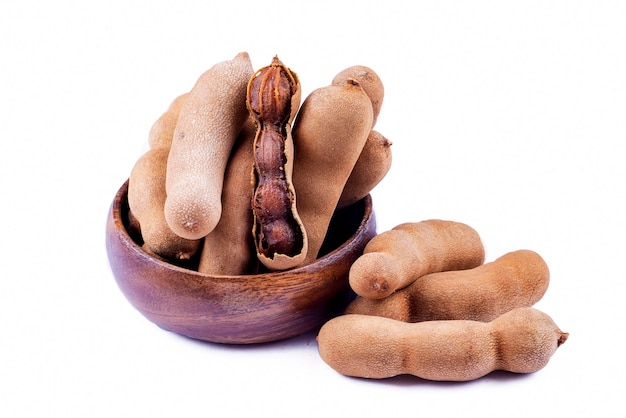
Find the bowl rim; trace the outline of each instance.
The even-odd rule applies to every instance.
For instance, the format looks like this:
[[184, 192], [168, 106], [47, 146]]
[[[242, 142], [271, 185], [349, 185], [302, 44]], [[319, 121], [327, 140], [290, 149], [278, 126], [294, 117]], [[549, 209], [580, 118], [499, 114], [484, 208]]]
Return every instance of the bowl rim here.
[[[226, 275], [203, 273], [198, 271], [173, 264], [165, 259], [146, 252], [131, 236], [123, 219], [123, 212], [128, 209], [128, 192], [129, 178], [121, 186], [116, 193], [110, 209], [110, 216], [114, 222], [116, 232], [132, 250], [140, 256], [164, 268], [210, 280], [226, 280], [231, 281], [273, 277], [279, 279], [285, 276], [295, 276], [301, 273], [308, 274], [321, 270], [331, 263], [350, 247], [355, 244], [356, 239], [369, 227], [373, 227], [376, 236], [375, 212], [374, 214], [373, 203], [371, 193], [346, 208], [363, 205], [363, 214], [358, 225], [352, 234], [338, 246], [309, 264], [285, 270], [243, 275]], [[374, 222], [373, 226], [369, 225]]]

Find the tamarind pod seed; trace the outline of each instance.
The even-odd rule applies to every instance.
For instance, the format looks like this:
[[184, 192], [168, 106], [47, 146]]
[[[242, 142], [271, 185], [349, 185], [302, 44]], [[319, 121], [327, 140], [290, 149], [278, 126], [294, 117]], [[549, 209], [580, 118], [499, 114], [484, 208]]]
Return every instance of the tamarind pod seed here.
[[291, 125], [300, 103], [300, 85], [298, 77], [275, 56], [271, 64], [258, 70], [249, 80], [247, 91], [247, 106], [251, 115], [256, 122], [257, 129], [254, 141], [253, 188], [252, 208], [253, 214], [253, 234], [258, 260], [270, 270], [282, 270], [294, 267], [302, 263], [306, 256], [308, 248], [307, 234], [297, 210], [296, 193], [292, 181], [294, 151]]
[[248, 115], [245, 104], [247, 83], [253, 72], [248, 53], [242, 52], [233, 59], [216, 64], [200, 76], [198, 80], [189, 93], [185, 102], [182, 106], [174, 134], [167, 166], [165, 217], [171, 229], [180, 236], [189, 239], [197, 239], [206, 236], [217, 224], [222, 213], [221, 200], [225, 169], [234, 143]]

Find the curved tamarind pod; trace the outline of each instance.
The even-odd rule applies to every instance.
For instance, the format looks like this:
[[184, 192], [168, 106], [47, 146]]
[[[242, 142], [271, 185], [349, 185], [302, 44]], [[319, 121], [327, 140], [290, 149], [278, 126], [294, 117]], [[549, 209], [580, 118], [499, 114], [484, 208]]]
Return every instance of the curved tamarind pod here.
[[358, 82], [370, 99], [372, 104], [373, 112], [372, 128], [375, 125], [382, 106], [384, 95], [384, 86], [379, 76], [369, 67], [362, 65], [354, 65], [343, 70], [334, 77], [332, 81], [332, 85], [341, 85], [350, 80], [355, 80]]
[[485, 251], [480, 237], [474, 229], [463, 223], [436, 219], [401, 224], [374, 237], [366, 246], [363, 254], [352, 265], [349, 274], [350, 286], [358, 295], [373, 299], [381, 299], [406, 286], [425, 274], [450, 270], [462, 270], [476, 267], [484, 263]]
[[[391, 165], [391, 143], [377, 131], [371, 131], [361, 154], [347, 182], [337, 207], [342, 208], [354, 203], [364, 197], [382, 180], [389, 170]], [[340, 85], [350, 80], [356, 80], [371, 100], [373, 112], [372, 129], [376, 123], [384, 99], [384, 86], [379, 76], [371, 68], [361, 65], [357, 65], [346, 68], [332, 79], [332, 85]]]
[[316, 89], [303, 102], [294, 125], [293, 135], [296, 152], [294, 164], [293, 184], [298, 193], [298, 212], [307, 232], [309, 249], [304, 264], [310, 263], [316, 259], [328, 229], [329, 224], [345, 185], [361, 153], [372, 126], [373, 111], [370, 99], [357, 82], [352, 79], [341, 85], [332, 85]]
[[389, 171], [392, 161], [391, 142], [377, 131], [372, 130], [369, 134], [362, 151], [346, 183], [337, 205], [338, 209], [348, 206], [362, 199], [373, 190]]
[[322, 358], [331, 368], [344, 375], [367, 378], [387, 378], [403, 374], [408, 374], [433, 381], [467, 381], [477, 379], [495, 370], [504, 370], [516, 373], [533, 373], [545, 367], [557, 348], [567, 340], [569, 334], [562, 331], [547, 314], [530, 307], [511, 310], [488, 323], [468, 320], [431, 321], [416, 323], [409, 323], [381, 317], [352, 314], [335, 317], [322, 326], [317, 338], [319, 351]]
[[487, 322], [506, 312], [519, 307], [532, 306], [541, 299], [547, 290], [550, 276], [548, 266], [540, 255], [530, 250], [519, 250], [505, 254], [494, 261], [471, 269], [450, 271], [428, 274], [418, 278], [410, 285], [382, 299], [355, 298], [346, 309], [346, 313], [354, 313], [386, 317], [407, 322], [418, 322], [434, 320], [444, 320], [463, 319]]
[[164, 147], [170, 148], [173, 139], [174, 133], [182, 106], [185, 102], [189, 93], [184, 93], [173, 100], [166, 112], [163, 113], [151, 127], [148, 138], [149, 148]]
[[251, 204], [252, 195], [251, 180], [248, 175], [253, 164], [253, 144], [256, 133], [255, 121], [249, 116], [236, 142], [226, 168], [222, 197], [222, 215], [217, 225], [204, 239], [198, 268], [198, 272], [216, 275], [243, 275], [253, 273], [257, 264], [253, 239], [251, 234], [253, 219]]
[[253, 235], [258, 258], [269, 270], [282, 270], [294, 267], [302, 263], [306, 256], [308, 245], [307, 233], [299, 216], [296, 204], [296, 194], [292, 181], [294, 148], [291, 130], [291, 124], [300, 103], [300, 84], [297, 75], [284, 65], [278, 58], [274, 57], [271, 64], [257, 71], [249, 80], [247, 91], [247, 107], [257, 123], [257, 130], [254, 142], [253, 197], [252, 201], [253, 221]]
[[221, 215], [221, 198], [225, 169], [234, 143], [248, 115], [245, 104], [247, 83], [253, 71], [248, 53], [240, 53], [234, 59], [218, 63], [202, 74], [190, 92], [181, 110], [174, 134], [168, 161], [166, 182], [167, 196], [165, 207], [165, 217], [171, 229], [180, 236], [189, 239], [203, 238], [215, 227]]
[[188, 240], [179, 236], [172, 231], [166, 223], [163, 210], [166, 196], [165, 187], [165, 178], [169, 149], [163, 146], [148, 150], [138, 159], [130, 174], [128, 190], [128, 201], [132, 217], [139, 225], [139, 229], [144, 242], [143, 249], [150, 253], [155, 254], [169, 261], [188, 260], [198, 251], [201, 240]]

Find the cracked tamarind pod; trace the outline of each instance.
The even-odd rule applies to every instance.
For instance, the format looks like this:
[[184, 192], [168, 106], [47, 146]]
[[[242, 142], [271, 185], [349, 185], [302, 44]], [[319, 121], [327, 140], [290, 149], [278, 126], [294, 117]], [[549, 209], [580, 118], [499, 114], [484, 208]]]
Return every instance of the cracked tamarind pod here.
[[294, 151], [291, 129], [291, 124], [299, 106], [301, 96], [299, 78], [275, 56], [271, 64], [258, 70], [249, 80], [247, 91], [247, 106], [251, 116], [256, 120], [257, 132], [254, 140], [253, 195], [252, 203], [253, 219], [253, 236], [259, 261], [270, 270], [284, 270], [300, 265], [307, 255], [308, 243], [307, 233], [298, 213], [296, 203], [296, 194], [292, 181]]
[[243, 51], [230, 60], [216, 64], [199, 77], [182, 106], [174, 134], [167, 165], [166, 187], [167, 195], [164, 211], [167, 222], [171, 229], [181, 237], [189, 239], [199, 239], [207, 235], [217, 224], [222, 213], [221, 200], [225, 169], [234, 143], [248, 115], [245, 104], [247, 83], [253, 73], [249, 55]]
[[328, 229], [330, 221], [346, 183], [360, 155], [372, 127], [373, 111], [370, 99], [356, 80], [348, 79], [343, 84], [326, 86], [315, 90], [303, 102], [294, 125], [293, 135], [296, 152], [294, 163], [293, 184], [298, 193], [298, 212], [307, 232], [309, 249], [304, 264], [309, 264], [317, 258]]

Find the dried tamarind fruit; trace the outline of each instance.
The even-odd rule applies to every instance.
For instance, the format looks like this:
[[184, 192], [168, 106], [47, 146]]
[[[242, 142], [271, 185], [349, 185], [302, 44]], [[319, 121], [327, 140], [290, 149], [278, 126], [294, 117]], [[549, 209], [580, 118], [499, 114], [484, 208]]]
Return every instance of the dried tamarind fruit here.
[[204, 239], [198, 267], [198, 272], [217, 275], [243, 275], [256, 272], [258, 262], [251, 233], [253, 221], [251, 202], [252, 195], [251, 180], [249, 175], [253, 162], [253, 143], [256, 132], [256, 125], [250, 116], [246, 122], [235, 144], [226, 168], [222, 198], [223, 212], [217, 225]]
[[355, 80], [369, 97], [372, 104], [373, 112], [372, 128], [375, 125], [381, 109], [384, 97], [384, 87], [382, 81], [376, 72], [367, 66], [361, 65], [355, 65], [345, 69], [340, 72], [333, 78], [332, 83], [334, 85], [341, 85], [350, 80]]
[[257, 129], [254, 145], [253, 188], [252, 209], [254, 218], [253, 235], [258, 258], [269, 270], [282, 270], [294, 267], [302, 263], [306, 257], [308, 246], [307, 234], [297, 210], [296, 195], [292, 180], [294, 151], [291, 125], [300, 103], [300, 85], [298, 77], [275, 56], [271, 64], [258, 70], [249, 80], [247, 91], [247, 108], [256, 121]]
[[203, 238], [215, 227], [221, 215], [221, 199], [225, 168], [234, 143], [248, 115], [245, 103], [247, 83], [253, 73], [249, 55], [243, 51], [233, 59], [216, 64], [200, 76], [183, 103], [174, 133], [167, 165], [165, 215], [168, 224], [175, 233], [184, 238], [191, 239]]
[[533, 373], [545, 367], [557, 348], [567, 340], [569, 334], [560, 330], [549, 315], [533, 308], [527, 307], [512, 310], [489, 322], [462, 320], [451, 320], [408, 323], [383, 317], [352, 314], [335, 317], [322, 326], [317, 338], [320, 356], [332, 368], [341, 374], [357, 377], [382, 379], [404, 374], [410, 374], [424, 379], [438, 381], [468, 381], [477, 379], [495, 370], [502, 370], [518, 373]]
[[303, 264], [309, 264], [317, 258], [328, 229], [330, 221], [346, 183], [359, 157], [371, 130], [373, 114], [371, 101], [357, 81], [351, 79], [340, 85], [331, 85], [315, 89], [303, 102], [294, 124], [293, 137], [296, 152], [294, 162], [293, 183], [298, 195], [297, 209], [308, 236], [308, 253]]
[[143, 241], [143, 249], [147, 252], [161, 257], [172, 262], [190, 259], [198, 251], [201, 241], [182, 238], [173, 232], [166, 223], [163, 210], [166, 196], [165, 189], [165, 175], [169, 149], [163, 145], [149, 150], [140, 157], [135, 164], [129, 177], [128, 200], [131, 214], [138, 224]]
[[392, 161], [391, 142], [376, 130], [371, 130], [361, 153], [345, 185], [337, 206], [338, 209], [346, 207], [360, 200], [370, 193], [382, 180], [390, 170]]
[[181, 109], [188, 97], [189, 93], [183, 93], [174, 99], [166, 111], [154, 123], [151, 127], [149, 132], [148, 141], [150, 148], [165, 147], [170, 148], [173, 140], [175, 128], [177, 124]]
[[468, 225], [458, 222], [434, 219], [417, 222], [407, 222], [379, 234], [367, 243], [363, 254], [352, 265], [349, 274], [350, 287], [359, 295], [371, 299], [383, 299], [399, 289], [404, 288], [423, 275], [440, 271], [469, 269], [480, 265], [484, 262], [485, 252], [483, 244], [477, 232]]
[[532, 306], [543, 297], [548, 288], [550, 274], [547, 264], [539, 254], [530, 250], [517, 250], [503, 255], [495, 260], [471, 269], [447, 271], [423, 275], [408, 286], [382, 299], [371, 299], [359, 297], [352, 301], [346, 309], [346, 313], [354, 313], [391, 318], [408, 322], [419, 322], [433, 320], [467, 319], [487, 322], [508, 311], [519, 307]]

